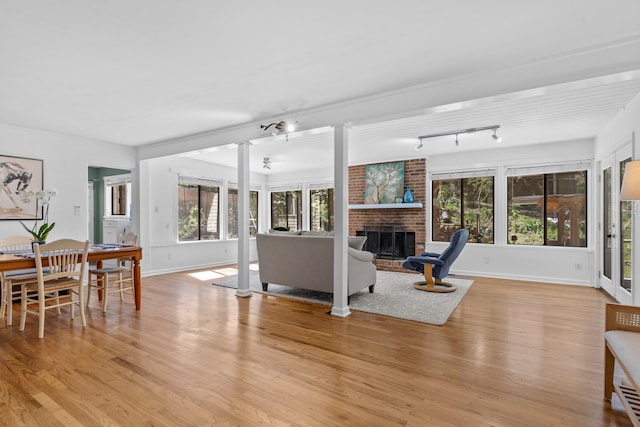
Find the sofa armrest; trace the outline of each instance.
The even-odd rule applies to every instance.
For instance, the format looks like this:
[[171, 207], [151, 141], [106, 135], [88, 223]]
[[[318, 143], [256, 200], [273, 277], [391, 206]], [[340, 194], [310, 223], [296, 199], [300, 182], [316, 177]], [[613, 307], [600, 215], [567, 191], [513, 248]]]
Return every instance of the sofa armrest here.
[[349, 247], [348, 250], [349, 256], [350, 256], [360, 261], [367, 262], [372, 262], [373, 260], [373, 255], [371, 252], [359, 250]]

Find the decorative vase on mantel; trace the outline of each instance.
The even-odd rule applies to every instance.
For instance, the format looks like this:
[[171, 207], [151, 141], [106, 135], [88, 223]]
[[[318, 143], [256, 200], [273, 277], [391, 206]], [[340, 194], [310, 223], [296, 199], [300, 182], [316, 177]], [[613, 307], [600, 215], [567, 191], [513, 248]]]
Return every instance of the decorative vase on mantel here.
[[405, 192], [404, 195], [404, 203], [413, 203], [414, 201], [414, 197], [412, 193], [410, 188], [408, 187]]

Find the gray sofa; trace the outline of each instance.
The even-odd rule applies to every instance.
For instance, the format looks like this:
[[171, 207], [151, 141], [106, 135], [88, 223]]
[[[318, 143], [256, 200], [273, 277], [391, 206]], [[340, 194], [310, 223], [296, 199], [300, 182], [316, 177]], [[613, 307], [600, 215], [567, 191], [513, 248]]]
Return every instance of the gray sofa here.
[[[322, 235], [312, 232], [301, 234], [297, 232], [277, 232], [256, 235], [260, 280], [265, 291], [270, 283], [323, 292], [333, 293], [333, 268], [334, 240], [333, 236]], [[373, 292], [376, 279], [376, 268], [373, 262], [373, 255], [369, 252], [360, 250], [365, 241], [361, 238], [350, 239], [348, 251], [348, 296], [368, 287]]]

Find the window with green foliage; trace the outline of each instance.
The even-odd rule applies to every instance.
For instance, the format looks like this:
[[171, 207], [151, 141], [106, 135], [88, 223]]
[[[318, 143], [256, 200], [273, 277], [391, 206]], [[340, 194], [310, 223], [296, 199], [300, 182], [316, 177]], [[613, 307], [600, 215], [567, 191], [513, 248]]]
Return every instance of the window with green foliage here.
[[533, 175], [509, 176], [507, 179], [508, 243], [516, 245], [542, 245], [555, 246], [586, 247], [587, 241], [586, 203], [587, 197], [586, 187], [587, 171], [573, 171], [568, 172]]
[[437, 241], [450, 241], [452, 234], [462, 228], [467, 228], [470, 232], [469, 242], [484, 243], [494, 243], [494, 176], [483, 176], [455, 179], [433, 180], [432, 185], [433, 208], [432, 223], [432, 240]]
[[310, 198], [309, 202], [310, 206], [310, 230], [315, 231], [334, 231], [334, 189], [330, 188], [326, 188], [324, 189], [314, 189], [310, 190]]
[[[227, 229], [228, 238], [238, 238], [238, 189], [229, 188], [228, 193], [228, 231]], [[258, 231], [258, 191], [250, 190], [249, 193], [249, 231], [251, 236], [255, 236]]]
[[271, 192], [271, 228], [283, 228], [292, 231], [297, 231], [302, 230], [302, 193], [301, 190]]
[[220, 240], [220, 187], [191, 183], [187, 181], [178, 183], [178, 241]]
[[[621, 263], [621, 272], [620, 285], [628, 291], [631, 291], [632, 275], [632, 254], [633, 232], [633, 201], [620, 201], [620, 223], [621, 245], [620, 259]], [[619, 168], [620, 172], [619, 181], [621, 185], [626, 167], [632, 158], [628, 158], [620, 162]]]

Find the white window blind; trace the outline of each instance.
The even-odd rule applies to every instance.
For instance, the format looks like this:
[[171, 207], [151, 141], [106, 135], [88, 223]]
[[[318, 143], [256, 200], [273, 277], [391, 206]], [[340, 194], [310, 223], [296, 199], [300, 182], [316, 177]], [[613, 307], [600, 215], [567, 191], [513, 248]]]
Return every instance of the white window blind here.
[[484, 170], [479, 170], [461, 171], [451, 172], [431, 173], [430, 177], [433, 180], [442, 180], [459, 179], [477, 177], [481, 177], [496, 176], [496, 172], [495, 169], [482, 169]]
[[[229, 181], [231, 182], [228, 183], [228, 188], [231, 189], [238, 189], [238, 183]], [[252, 191], [258, 191], [260, 190], [260, 186], [258, 185], [250, 185], [249, 188]]]
[[324, 189], [330, 189], [334, 188], [333, 182], [325, 182], [323, 183], [313, 183], [308, 185], [308, 188], [311, 190]]
[[178, 176], [178, 183], [185, 185], [198, 185], [212, 187], [221, 187], [223, 183], [221, 180], [215, 180], [211, 179], [201, 178], [182, 176]]
[[589, 170], [591, 166], [591, 161], [580, 161], [570, 163], [554, 164], [530, 166], [521, 167], [507, 168], [505, 172], [506, 176], [515, 176], [536, 175], [553, 173], [557, 173], [578, 171]]
[[301, 190], [303, 185], [299, 184], [295, 184], [293, 185], [269, 186], [268, 189], [269, 191], [274, 192], [292, 191]]
[[105, 185], [110, 186], [116, 186], [126, 184], [131, 182], [131, 175], [115, 175], [113, 176], [106, 176], [104, 179]]

